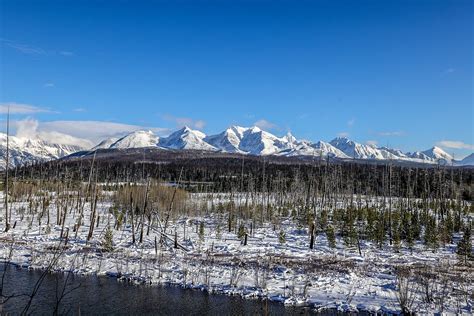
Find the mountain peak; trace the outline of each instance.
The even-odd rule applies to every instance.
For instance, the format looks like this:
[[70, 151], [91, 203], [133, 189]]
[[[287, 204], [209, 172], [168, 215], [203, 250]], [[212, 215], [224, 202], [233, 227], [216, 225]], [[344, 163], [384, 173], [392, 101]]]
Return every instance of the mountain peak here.
[[286, 141], [292, 144], [297, 142], [297, 141], [296, 137], [293, 136], [291, 132], [287, 132], [287, 134], [282, 138]]
[[[457, 161], [440, 147], [434, 146], [427, 150], [410, 153], [404, 153], [400, 150], [383, 147], [378, 147], [355, 142], [344, 136], [335, 137], [329, 144], [322, 141], [314, 142], [297, 139], [289, 132], [280, 138], [256, 126], [246, 127], [232, 125], [219, 134], [207, 136], [199, 130], [195, 130], [188, 126], [184, 126], [167, 137], [160, 138], [150, 130], [136, 130], [118, 139], [114, 138], [106, 139], [91, 149], [95, 150], [100, 148], [107, 149], [121, 149], [151, 147], [157, 147], [172, 149], [187, 149], [211, 151], [219, 150], [224, 152], [257, 155], [304, 156], [332, 156], [343, 159], [395, 160], [435, 164], [444, 162], [456, 165], [472, 165], [474, 158], [472, 154], [461, 161]], [[81, 147], [64, 145], [34, 138], [10, 136], [10, 142], [12, 166], [38, 160], [42, 161], [59, 158], [86, 149]], [[0, 152], [5, 152], [6, 144], [6, 134], [0, 132]]]
[[[125, 136], [110, 144], [109, 148], [118, 148], [122, 149], [131, 148], [135, 148], [152, 147], [157, 146], [159, 141], [159, 137], [154, 134], [151, 130], [138, 130], [132, 132]], [[103, 146], [109, 142], [106, 140], [97, 146]]]
[[433, 147], [423, 152], [422, 153], [431, 158], [435, 160], [443, 159], [447, 161], [447, 162], [451, 162], [453, 159], [453, 158], [450, 154], [446, 153], [443, 149], [437, 146], [433, 146]]
[[253, 126], [248, 129], [249, 130], [253, 133], [258, 133], [263, 131], [257, 126]]

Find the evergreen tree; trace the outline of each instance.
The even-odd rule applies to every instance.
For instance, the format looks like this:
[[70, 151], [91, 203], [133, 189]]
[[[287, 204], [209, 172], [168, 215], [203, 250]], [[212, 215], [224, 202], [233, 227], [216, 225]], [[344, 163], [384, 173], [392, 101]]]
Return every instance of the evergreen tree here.
[[419, 219], [419, 212], [415, 210], [411, 216], [411, 232], [413, 240], [420, 240], [421, 230]]
[[205, 222], [201, 221], [199, 227], [199, 239], [202, 241], [204, 241], [204, 223]]
[[375, 242], [378, 244], [379, 248], [382, 248], [385, 240], [386, 238], [386, 232], [384, 222], [384, 213], [382, 212], [380, 212], [376, 225]]
[[243, 240], [245, 236], [246, 232], [245, 228], [242, 222], [239, 226], [238, 233], [238, 238], [241, 240]]
[[471, 230], [466, 225], [466, 227], [463, 234], [463, 238], [458, 242], [457, 249], [457, 253], [459, 256], [461, 261], [465, 264], [467, 264], [467, 261], [472, 259], [473, 255], [472, 249], [471, 234]]
[[426, 221], [427, 219], [427, 222], [425, 228], [425, 233], [424, 240], [426, 247], [430, 248], [431, 249], [432, 249], [434, 253], [438, 247], [438, 243], [439, 239], [438, 235], [438, 231], [435, 217], [433, 216], [428, 215]]
[[336, 242], [335, 233], [334, 229], [332, 225], [328, 225], [327, 229], [326, 230], [326, 234], [328, 242], [329, 247], [334, 248], [336, 248]]
[[109, 252], [112, 251], [113, 251], [113, 232], [111, 228], [109, 227], [107, 227], [102, 244], [104, 250]]
[[284, 230], [281, 230], [279, 233], [279, 240], [280, 244], [284, 244], [286, 241], [286, 232], [285, 234]]

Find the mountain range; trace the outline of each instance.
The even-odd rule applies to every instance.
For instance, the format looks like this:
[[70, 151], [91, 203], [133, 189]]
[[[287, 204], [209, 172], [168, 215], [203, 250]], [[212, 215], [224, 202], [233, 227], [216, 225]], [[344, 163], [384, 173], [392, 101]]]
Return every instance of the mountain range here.
[[[474, 153], [459, 161], [440, 148], [435, 146], [427, 150], [410, 153], [405, 153], [400, 150], [358, 143], [345, 137], [338, 137], [329, 142], [319, 141], [314, 143], [306, 140], [299, 140], [289, 133], [282, 137], [276, 136], [255, 126], [249, 128], [237, 126], [231, 126], [219, 134], [207, 136], [200, 131], [185, 127], [178, 130], [166, 137], [159, 137], [151, 131], [141, 130], [132, 132], [120, 138], [111, 138], [103, 140], [93, 148], [57, 144], [37, 139], [30, 139], [13, 136], [9, 136], [10, 148], [10, 166], [16, 166], [37, 161], [43, 161], [60, 158], [81, 151], [85, 151], [155, 147], [179, 150], [200, 150], [243, 154], [263, 156], [270, 155], [293, 157], [311, 156], [316, 157], [331, 157], [336, 159], [381, 160], [391, 160], [435, 164], [439, 163], [451, 165], [474, 165]], [[6, 157], [6, 134], [0, 133], [0, 153], [2, 157]], [[5, 158], [0, 163], [0, 168], [5, 168]]]

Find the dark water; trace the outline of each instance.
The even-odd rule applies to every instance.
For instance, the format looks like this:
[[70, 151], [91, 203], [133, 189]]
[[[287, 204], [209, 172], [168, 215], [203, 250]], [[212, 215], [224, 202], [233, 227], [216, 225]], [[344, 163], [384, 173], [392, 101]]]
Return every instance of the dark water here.
[[[308, 309], [298, 308], [286, 308], [281, 304], [256, 300], [245, 300], [241, 298], [222, 295], [212, 295], [196, 290], [184, 290], [178, 287], [166, 286], [162, 287], [158, 286], [133, 285], [118, 281], [114, 278], [90, 276], [85, 277], [69, 274], [56, 273], [46, 275], [28, 310], [28, 314], [41, 315], [52, 315], [55, 309], [58, 295], [66, 282], [66, 292], [70, 291], [60, 302], [58, 310], [60, 314], [109, 315], [261, 315], [265, 314], [276, 315], [288, 314], [293, 315], [299, 315], [312, 314]], [[3, 287], [3, 295], [22, 294], [31, 294], [37, 281], [42, 276], [42, 271], [29, 271], [11, 265], [7, 267]], [[7, 300], [0, 308], [0, 314], [19, 314], [23, 311], [29, 300], [25, 295]], [[333, 315], [336, 313], [328, 311], [325, 315]], [[5, 266], [0, 264], [1, 275]]]

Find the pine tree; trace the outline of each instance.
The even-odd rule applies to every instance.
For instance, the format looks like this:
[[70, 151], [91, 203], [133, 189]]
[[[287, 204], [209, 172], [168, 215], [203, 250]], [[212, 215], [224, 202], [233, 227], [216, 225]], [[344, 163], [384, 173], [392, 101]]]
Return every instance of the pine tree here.
[[378, 220], [376, 224], [375, 240], [378, 245], [380, 249], [382, 248], [386, 238], [386, 232], [384, 222], [384, 214], [385, 213], [381, 212], [378, 217]]
[[246, 232], [245, 228], [242, 222], [239, 226], [238, 233], [238, 238], [241, 240], [243, 240], [245, 236]]
[[284, 230], [281, 230], [279, 233], [279, 240], [280, 244], [284, 244], [286, 241], [286, 232], [285, 234]]
[[431, 249], [432, 249], [434, 253], [438, 247], [438, 242], [439, 240], [438, 235], [438, 231], [435, 217], [433, 216], [428, 215], [427, 219], [427, 223], [425, 227], [425, 234], [424, 238], [425, 244], [427, 247]]
[[329, 247], [334, 248], [336, 248], [336, 242], [335, 233], [334, 229], [332, 225], [328, 225], [327, 229], [326, 230], [326, 234], [329, 246]]
[[199, 239], [202, 241], [204, 241], [204, 223], [205, 222], [201, 221], [199, 227]]
[[405, 238], [407, 245], [410, 250], [411, 254], [413, 252], [414, 244], [413, 232], [413, 228], [410, 224], [408, 231], [407, 229], [407, 234]]
[[102, 244], [104, 250], [109, 252], [112, 251], [113, 251], [113, 232], [111, 228], [109, 227], [107, 227]]
[[395, 252], [399, 252], [401, 244], [401, 234], [400, 230], [401, 230], [399, 222], [400, 220], [399, 212], [393, 212], [392, 221], [392, 235], [393, 247], [395, 251]]
[[458, 242], [457, 249], [457, 253], [459, 256], [461, 261], [465, 264], [467, 264], [467, 261], [471, 259], [473, 256], [472, 248], [471, 235], [471, 230], [467, 227], [466, 227], [463, 234], [463, 238]]
[[421, 233], [421, 229], [419, 220], [419, 216], [418, 211], [414, 211], [411, 217], [411, 232], [413, 240], [419, 240], [420, 238]]

